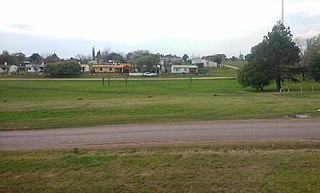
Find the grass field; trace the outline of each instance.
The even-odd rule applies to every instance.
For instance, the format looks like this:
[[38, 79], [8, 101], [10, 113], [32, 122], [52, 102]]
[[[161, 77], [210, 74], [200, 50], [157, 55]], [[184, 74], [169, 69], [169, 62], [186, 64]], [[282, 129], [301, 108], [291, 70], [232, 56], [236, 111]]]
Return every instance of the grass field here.
[[40, 192], [44, 193], [51, 192], [174, 192], [288, 192], [320, 192], [320, 160], [320, 141], [259, 142], [220, 142], [188, 144], [158, 145], [93, 149], [81, 149], [59, 150], [0, 152], [0, 192], [8, 193], [13, 192]]
[[[275, 91], [274, 85], [267, 88], [265, 92], [255, 92], [248, 88], [243, 88], [234, 80], [193, 80], [191, 85], [189, 80], [143, 81], [129, 81], [126, 87], [124, 81], [112, 81], [110, 87], [102, 85], [101, 81], [14, 81], [0, 80], [0, 130], [57, 128], [68, 127], [79, 127], [109, 124], [186, 121], [228, 119], [249, 119], [282, 118], [288, 114], [308, 114], [314, 117], [319, 117], [320, 84], [311, 82], [305, 82], [297, 84], [287, 84], [291, 90], [290, 94], [280, 94]], [[300, 94], [300, 86], [303, 86], [304, 92]], [[313, 85], [314, 92], [310, 92]]]

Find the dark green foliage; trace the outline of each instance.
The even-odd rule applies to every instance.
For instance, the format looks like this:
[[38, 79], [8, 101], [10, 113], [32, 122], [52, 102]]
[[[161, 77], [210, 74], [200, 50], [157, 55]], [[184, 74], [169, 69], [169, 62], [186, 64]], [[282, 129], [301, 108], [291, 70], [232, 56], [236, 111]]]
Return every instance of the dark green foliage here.
[[310, 63], [309, 68], [309, 72], [311, 76], [316, 80], [314, 81], [320, 82], [320, 56], [316, 56], [318, 57], [313, 58]]
[[[245, 68], [240, 72], [238, 77], [240, 78], [239, 83], [246, 87], [250, 86], [254, 88], [260, 88], [266, 84], [268, 85], [271, 80], [275, 80], [278, 92], [281, 88], [281, 83], [287, 79], [291, 80], [296, 81], [295, 76], [297, 74], [299, 74], [299, 68], [297, 64], [299, 60], [299, 55], [300, 51], [298, 47], [292, 39], [292, 35], [289, 27], [287, 28], [279, 21], [268, 34], [261, 43], [256, 46], [252, 48], [252, 60], [250, 65], [257, 65], [253, 68], [252, 66]], [[248, 70], [250, 72], [243, 72]], [[248, 76], [254, 76], [252, 77], [246, 77]]]
[[185, 61], [186, 62], [189, 58], [190, 57], [186, 54], [184, 54], [182, 58], [184, 62]]
[[146, 71], [155, 72], [156, 71], [157, 65], [159, 61], [159, 56], [154, 54], [146, 53], [142, 54], [141, 55], [134, 58], [133, 63], [138, 70], [144, 72], [142, 71]]
[[239, 71], [238, 76], [238, 80], [240, 84], [244, 87], [251, 87], [256, 89], [257, 90], [261, 90], [262, 92], [264, 87], [269, 85], [270, 83], [270, 78], [264, 73], [263, 72], [262, 65], [256, 62], [252, 62], [248, 64], [243, 68], [243, 69]]
[[44, 70], [47, 75], [54, 77], [64, 76], [69, 75], [76, 75], [80, 74], [81, 67], [80, 66], [76, 60], [66, 60], [68, 61], [63, 61], [51, 63], [46, 65]]

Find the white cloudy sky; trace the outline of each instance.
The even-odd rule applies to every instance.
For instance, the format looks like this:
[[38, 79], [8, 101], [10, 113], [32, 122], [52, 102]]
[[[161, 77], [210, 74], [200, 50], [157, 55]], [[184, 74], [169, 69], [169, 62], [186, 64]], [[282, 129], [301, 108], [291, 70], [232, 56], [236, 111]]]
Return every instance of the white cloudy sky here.
[[[245, 54], [249, 52], [251, 47], [259, 43], [276, 22], [281, 19], [281, 0], [145, 0], [41, 0], [10, 0], [1, 3], [0, 19], [0, 50], [7, 50], [12, 53], [20, 51], [30, 55], [35, 51], [41, 54], [56, 53], [61, 57], [70, 57], [79, 54], [89, 54], [93, 45], [97, 49], [111, 48], [112, 51], [127, 52], [139, 49], [147, 49], [155, 53], [174, 54], [203, 55], [217, 53], [224, 53], [229, 56], [237, 55], [241, 52]], [[285, 25], [291, 27], [293, 36], [313, 36], [320, 32], [320, 0], [285, 0]]]

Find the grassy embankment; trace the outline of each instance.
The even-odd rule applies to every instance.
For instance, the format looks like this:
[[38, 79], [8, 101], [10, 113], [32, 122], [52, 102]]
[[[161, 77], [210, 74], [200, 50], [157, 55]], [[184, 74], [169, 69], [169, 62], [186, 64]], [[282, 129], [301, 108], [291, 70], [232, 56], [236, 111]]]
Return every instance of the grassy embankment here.
[[[0, 80], [0, 130], [25, 129], [35, 129], [90, 126], [108, 124], [157, 122], [187, 121], [229, 119], [249, 119], [282, 118], [288, 114], [308, 114], [314, 117], [319, 117], [320, 84], [312, 82], [303, 82], [298, 84], [286, 83], [292, 92], [281, 95], [275, 91], [274, 85], [269, 86], [265, 92], [255, 92], [248, 88], [243, 88], [234, 80], [193, 80], [191, 86], [189, 80], [153, 81], [149, 79], [142, 81], [133, 81], [129, 79], [127, 87], [123, 81], [112, 81], [109, 88], [106, 81], [104, 87], [100, 81], [14, 81]], [[303, 86], [304, 92], [300, 94], [300, 86]], [[315, 91], [312, 92], [312, 85]]]
[[291, 192], [318, 192], [320, 188], [320, 163], [319, 141], [259, 142], [220, 142], [209, 143], [143, 146], [101, 149], [84, 149], [0, 152], [0, 192], [44, 192], [165, 192]]

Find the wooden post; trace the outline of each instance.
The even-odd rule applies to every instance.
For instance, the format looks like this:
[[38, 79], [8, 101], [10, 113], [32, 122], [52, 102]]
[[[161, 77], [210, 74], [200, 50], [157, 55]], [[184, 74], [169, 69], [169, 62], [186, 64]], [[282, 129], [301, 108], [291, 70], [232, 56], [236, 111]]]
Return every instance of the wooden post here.
[[300, 86], [301, 94], [303, 93], [303, 89], [302, 86]]
[[314, 93], [314, 86], [312, 86], [312, 93]]

